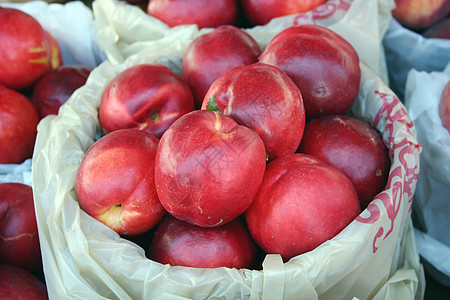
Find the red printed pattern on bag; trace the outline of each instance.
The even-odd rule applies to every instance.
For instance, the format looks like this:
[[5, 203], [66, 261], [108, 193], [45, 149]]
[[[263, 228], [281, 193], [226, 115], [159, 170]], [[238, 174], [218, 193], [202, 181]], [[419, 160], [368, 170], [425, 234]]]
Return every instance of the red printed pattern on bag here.
[[[374, 200], [380, 200], [382, 205], [385, 209], [390, 222], [389, 227], [385, 232], [385, 228], [380, 227], [373, 240], [373, 254], [378, 250], [378, 243], [387, 238], [394, 229], [394, 222], [400, 210], [403, 195], [406, 194], [410, 212], [412, 208], [412, 202], [419, 171], [419, 162], [413, 163], [414, 167], [410, 167], [408, 163], [410, 158], [414, 157], [414, 153], [420, 153], [422, 146], [415, 141], [408, 140], [408, 135], [402, 136], [401, 132], [406, 132], [411, 136], [411, 130], [414, 126], [401, 102], [396, 97], [375, 91], [375, 94], [383, 100], [383, 104], [375, 117], [373, 126], [375, 127], [382, 121], [386, 122], [385, 130], [389, 135], [389, 153], [394, 162], [391, 168], [387, 185], [387, 189], [376, 196]], [[369, 217], [357, 216], [356, 221], [367, 224], [373, 224], [381, 217], [381, 211], [379, 205], [380, 201], [372, 201], [366, 209], [369, 213]], [[395, 136], [393, 135], [394, 129], [398, 129]]]
[[312, 23], [316, 23], [316, 21], [325, 19], [329, 18], [339, 10], [344, 12], [348, 11], [353, 0], [337, 0], [335, 1], [330, 1], [318, 6], [311, 10], [311, 11], [299, 14], [294, 18], [293, 23], [295, 25], [303, 24], [307, 23], [311, 19]]

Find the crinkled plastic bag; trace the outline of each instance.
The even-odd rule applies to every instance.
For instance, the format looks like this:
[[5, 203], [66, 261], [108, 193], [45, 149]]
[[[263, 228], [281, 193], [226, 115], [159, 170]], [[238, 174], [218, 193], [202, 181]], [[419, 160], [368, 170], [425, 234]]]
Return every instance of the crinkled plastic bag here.
[[[163, 265], [145, 258], [145, 249], [124, 238], [83, 212], [79, 207], [74, 189], [76, 172], [86, 152], [99, 136], [98, 110], [102, 93], [107, 84], [119, 73], [127, 68], [140, 63], [157, 63], [165, 65], [179, 74], [184, 51], [198, 33], [194, 27], [191, 34], [167, 33], [164, 38], [151, 41], [141, 50], [122, 57], [123, 61], [106, 61], [93, 70], [85, 86], [77, 90], [61, 108], [58, 115], [45, 118], [39, 125], [36, 146], [38, 150], [33, 158], [32, 170], [33, 186], [45, 273], [50, 297], [57, 299], [313, 299], [423, 299], [424, 279], [412, 228], [410, 214], [419, 168], [420, 145], [417, 141], [415, 129], [403, 105], [371, 67], [361, 62], [362, 78], [359, 95], [351, 111], [355, 117], [369, 122], [381, 133], [390, 153], [392, 164], [386, 189], [376, 196], [366, 209], [338, 235], [310, 252], [295, 257], [284, 264], [279, 254], [266, 255], [260, 270], [220, 268], [208, 269]], [[370, 15], [369, 11], [360, 10], [363, 16], [329, 23], [344, 32], [365, 21]], [[270, 39], [261, 28], [254, 28], [254, 37], [262, 44]], [[365, 3], [373, 9], [378, 7], [375, 1], [353, 1], [362, 9]], [[270, 29], [276, 22], [266, 26], [268, 34], [274, 34]], [[349, 5], [349, 1], [337, 1], [342, 5]], [[364, 46], [359, 44], [358, 49], [363, 52]], [[379, 61], [379, 54], [373, 60]]]
[[383, 46], [385, 50], [386, 61], [388, 66], [389, 84], [390, 87], [403, 102], [405, 94], [405, 86], [408, 74], [411, 69], [428, 72], [437, 71], [442, 72], [450, 60], [450, 40], [433, 38], [426, 38], [415, 32], [404, 27], [392, 18], [387, 32], [383, 40]]
[[[388, 27], [390, 16], [390, 12], [394, 6], [394, 0], [328, 0], [325, 4], [305, 13], [276, 18], [271, 21], [266, 25], [244, 29], [255, 38], [261, 46], [265, 47], [270, 40], [283, 29], [295, 24], [313, 23], [328, 27], [337, 32], [349, 41], [357, 50], [361, 60], [387, 83], [387, 70], [381, 41]], [[93, 12], [96, 20], [97, 30], [97, 42], [99, 46], [105, 53], [109, 61], [114, 64], [121, 63], [129, 56], [137, 53], [148, 47], [154, 47], [155, 51], [161, 50], [180, 38], [179, 43], [185, 41], [184, 37], [188, 36], [192, 38], [212, 30], [211, 28], [198, 29], [197, 25], [183, 25], [171, 27], [158, 19], [149, 15], [140, 8], [117, 0], [95, 0], [93, 4]]]
[[423, 151], [421, 157], [421, 170], [418, 180], [413, 212], [419, 222], [415, 230], [419, 254], [435, 268], [427, 268], [433, 276], [442, 283], [450, 286], [450, 164], [450, 134], [442, 125], [438, 109], [441, 95], [446, 84], [450, 79], [450, 61], [444, 71], [425, 72], [413, 69], [408, 74], [405, 92], [405, 105], [409, 114], [417, 129], [418, 141], [423, 145]]

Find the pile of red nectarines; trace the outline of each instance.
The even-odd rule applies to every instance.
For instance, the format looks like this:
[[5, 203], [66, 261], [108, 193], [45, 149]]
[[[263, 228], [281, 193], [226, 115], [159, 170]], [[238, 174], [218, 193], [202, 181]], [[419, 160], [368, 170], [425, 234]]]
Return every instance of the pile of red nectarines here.
[[[170, 26], [175, 26], [185, 24], [197, 24], [199, 28], [216, 27], [223, 25], [234, 25], [236, 26], [244, 24], [250, 26], [264, 25], [274, 18], [308, 11], [326, 2], [326, 0], [286, 0], [282, 1], [262, 0], [207, 0], [189, 1], [141, 0], [141, 2], [147, 2], [144, 8], [148, 14], [161, 20]], [[136, 2], [140, 0], [126, 0], [129, 2]]]
[[182, 59], [180, 77], [165, 66], [154, 64], [139, 64], [121, 71], [108, 83], [103, 91], [99, 108], [99, 124], [103, 134], [87, 151], [77, 172], [75, 189], [80, 208], [124, 237], [154, 232], [154, 238], [146, 241], [147, 257], [159, 262], [185, 266], [255, 268], [259, 253], [279, 253], [285, 260], [311, 250], [333, 237], [351, 223], [386, 184], [390, 163], [387, 148], [377, 131], [368, 124], [346, 115], [358, 95], [361, 77], [358, 55], [352, 45], [334, 31], [318, 25], [296, 25], [282, 31], [262, 50], [251, 36], [233, 25], [222, 25], [192, 40]]
[[51, 114], [57, 114], [59, 108], [70, 96], [74, 91], [85, 83], [89, 74], [90, 70], [81, 66], [63, 65], [60, 47], [55, 39], [41, 25], [37, 20], [30, 15], [17, 9], [0, 7], [0, 59], [0, 142], [2, 146], [0, 150], [0, 164], [18, 164], [32, 157], [37, 131], [37, 126], [41, 118]]
[[[0, 164], [20, 164], [32, 157], [40, 119], [50, 114], [57, 114], [59, 108], [71, 95], [74, 91], [85, 83], [90, 70], [81, 66], [63, 65], [60, 47], [55, 39], [32, 16], [17, 9], [0, 7]], [[17, 182], [2, 182], [0, 186], [0, 295], [9, 299], [47, 299], [47, 291], [41, 274], [43, 269], [33, 197], [32, 186]]]

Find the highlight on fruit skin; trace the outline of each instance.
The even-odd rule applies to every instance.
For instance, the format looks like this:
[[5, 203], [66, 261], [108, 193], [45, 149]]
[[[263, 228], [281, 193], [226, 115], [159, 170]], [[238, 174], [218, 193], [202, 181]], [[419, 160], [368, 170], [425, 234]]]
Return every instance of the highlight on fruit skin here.
[[250, 21], [252, 25], [265, 25], [274, 18], [295, 14], [302, 13], [309, 11], [325, 3], [328, 0], [285, 0], [281, 1], [267, 0], [242, 0], [242, 7], [244, 12], [246, 16]]
[[239, 10], [236, 0], [192, 0], [188, 1], [182, 0], [172, 0], [168, 1], [164, 0], [149, 0], [146, 10], [147, 14], [156, 18], [164, 22], [171, 27], [182, 25], [196, 24], [200, 28], [214, 28], [223, 25], [234, 25], [237, 23]]

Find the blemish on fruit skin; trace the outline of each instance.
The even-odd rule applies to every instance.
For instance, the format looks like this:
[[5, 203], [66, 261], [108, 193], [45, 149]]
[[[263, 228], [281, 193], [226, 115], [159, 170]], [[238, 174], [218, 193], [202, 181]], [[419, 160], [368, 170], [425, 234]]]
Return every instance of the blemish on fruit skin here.
[[120, 204], [116, 204], [107, 209], [101, 214], [98, 216], [98, 220], [109, 227], [115, 231], [118, 229], [123, 220], [122, 209], [122, 205]]
[[47, 65], [49, 62], [49, 58], [47, 57], [40, 57], [42, 58], [32, 59], [28, 60], [29, 63], [36, 63], [43, 64]]
[[376, 176], [382, 176], [383, 173], [381, 169], [377, 169], [376, 172]]
[[46, 52], [47, 49], [44, 42], [42, 42], [40, 47], [31, 48], [29, 49], [29, 53], [35, 53]]
[[223, 220], [221, 217], [220, 221], [213, 225], [211, 226], [214, 227], [215, 227], [221, 224], [222, 222], [223, 224]]
[[6, 242], [8, 242], [23, 238], [24, 237], [28, 237], [30, 241], [31, 240], [32, 240], [37, 233], [37, 230], [36, 232], [30, 233], [24, 233], [13, 236], [12, 237], [8, 237], [0, 236], [0, 239]]
[[[45, 56], [38, 58], [28, 60], [29, 63], [34, 63], [43, 64], [47, 65], [49, 63], [49, 59], [50, 59], [48, 55], [45, 55]], [[29, 53], [47, 53], [47, 48], [44, 42], [42, 42], [40, 47], [31, 48], [29, 49]]]

